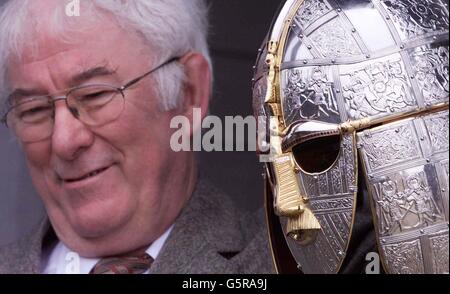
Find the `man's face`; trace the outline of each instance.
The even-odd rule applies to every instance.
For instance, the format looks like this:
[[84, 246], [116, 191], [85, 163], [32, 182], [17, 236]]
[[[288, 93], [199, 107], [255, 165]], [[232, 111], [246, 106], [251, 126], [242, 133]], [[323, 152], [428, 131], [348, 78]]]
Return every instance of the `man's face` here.
[[[45, 205], [49, 216], [59, 238], [72, 249], [86, 256], [103, 254], [113, 254], [124, 249], [124, 244], [132, 249], [150, 243], [168, 227], [184, 204], [186, 199], [176, 199], [177, 188], [184, 180], [181, 176], [187, 169], [181, 163], [186, 155], [173, 153], [170, 148], [170, 120], [174, 113], [160, 112], [158, 107], [159, 99], [152, 78], [148, 77], [125, 91], [125, 109], [117, 120], [99, 127], [88, 127], [74, 117], [62, 101], [56, 102], [55, 126], [52, 136], [44, 141], [23, 144], [33, 182]], [[122, 30], [113, 22], [103, 21], [87, 32], [71, 36], [75, 43], [68, 45], [45, 33], [35, 36], [39, 49], [36, 56], [26, 51], [22, 59], [11, 59], [9, 65], [9, 78], [13, 89], [33, 89], [38, 94], [52, 94], [71, 87], [92, 84], [109, 84], [119, 87], [164, 61], [151, 62], [151, 50], [145, 46], [140, 38]], [[103, 73], [75, 83], [71, 79], [81, 72], [97, 67], [103, 68]]]

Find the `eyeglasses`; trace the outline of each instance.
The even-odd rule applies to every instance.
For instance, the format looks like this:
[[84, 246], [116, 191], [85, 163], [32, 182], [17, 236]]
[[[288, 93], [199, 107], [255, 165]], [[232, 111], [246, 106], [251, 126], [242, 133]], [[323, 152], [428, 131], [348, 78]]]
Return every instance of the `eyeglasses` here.
[[54, 97], [50, 96], [52, 95], [26, 98], [18, 100], [10, 99], [9, 102], [10, 106], [4, 116], [1, 120], [7, 127], [11, 129], [19, 140], [26, 143], [40, 141], [46, 139], [51, 136], [53, 132], [55, 113], [55, 102], [65, 99], [66, 105], [74, 117], [89, 126], [100, 126], [111, 122], [117, 119], [121, 114], [124, 108], [125, 102], [125, 98], [124, 91], [159, 69], [175, 61], [179, 61], [180, 57], [174, 57], [162, 63], [148, 72], [130, 81], [123, 86], [119, 87], [103, 84], [81, 86], [69, 89], [65, 96]]

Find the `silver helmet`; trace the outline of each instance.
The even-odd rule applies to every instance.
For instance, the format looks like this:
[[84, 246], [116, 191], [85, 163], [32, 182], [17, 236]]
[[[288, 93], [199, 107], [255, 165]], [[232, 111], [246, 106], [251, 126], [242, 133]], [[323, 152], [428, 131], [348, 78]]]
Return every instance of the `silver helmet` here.
[[270, 234], [275, 261], [278, 268], [283, 261], [277, 253], [277, 248], [282, 240], [304, 273], [338, 273], [346, 258], [355, 220], [356, 200], [363, 196], [370, 199], [372, 213], [357, 216], [372, 219], [378, 248], [384, 269], [390, 273], [449, 273], [448, 201], [449, 183], [449, 52], [448, 41], [449, 17], [448, 0], [287, 0], [278, 13], [266, 40], [260, 50], [253, 81], [253, 102], [255, 114], [263, 122], [258, 129], [261, 157], [266, 159], [268, 220], [275, 219], [281, 226], [283, 240], [271, 230]]

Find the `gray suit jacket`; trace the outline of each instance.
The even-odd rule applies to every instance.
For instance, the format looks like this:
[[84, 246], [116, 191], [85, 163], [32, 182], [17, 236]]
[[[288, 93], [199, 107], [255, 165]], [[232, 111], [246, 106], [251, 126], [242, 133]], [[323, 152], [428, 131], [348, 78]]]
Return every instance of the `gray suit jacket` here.
[[[178, 218], [172, 231], [151, 268], [150, 273], [182, 273], [197, 274], [220, 273], [273, 273], [274, 269], [269, 249], [266, 226], [261, 212], [256, 215], [244, 215], [234, 205], [228, 197], [205, 180], [199, 180], [191, 199]], [[44, 238], [51, 229], [48, 220], [45, 220], [34, 233], [15, 244], [10, 245], [0, 249], [0, 273], [40, 273], [43, 242]]]

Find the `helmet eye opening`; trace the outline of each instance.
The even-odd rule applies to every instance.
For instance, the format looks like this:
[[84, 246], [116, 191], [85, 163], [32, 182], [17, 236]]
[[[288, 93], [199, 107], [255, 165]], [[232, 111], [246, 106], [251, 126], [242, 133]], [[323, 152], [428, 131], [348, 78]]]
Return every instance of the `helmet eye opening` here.
[[302, 171], [308, 174], [317, 174], [326, 172], [333, 167], [339, 158], [341, 150], [341, 135], [332, 135], [330, 136], [320, 137], [309, 140], [296, 145], [292, 149], [295, 161]]

